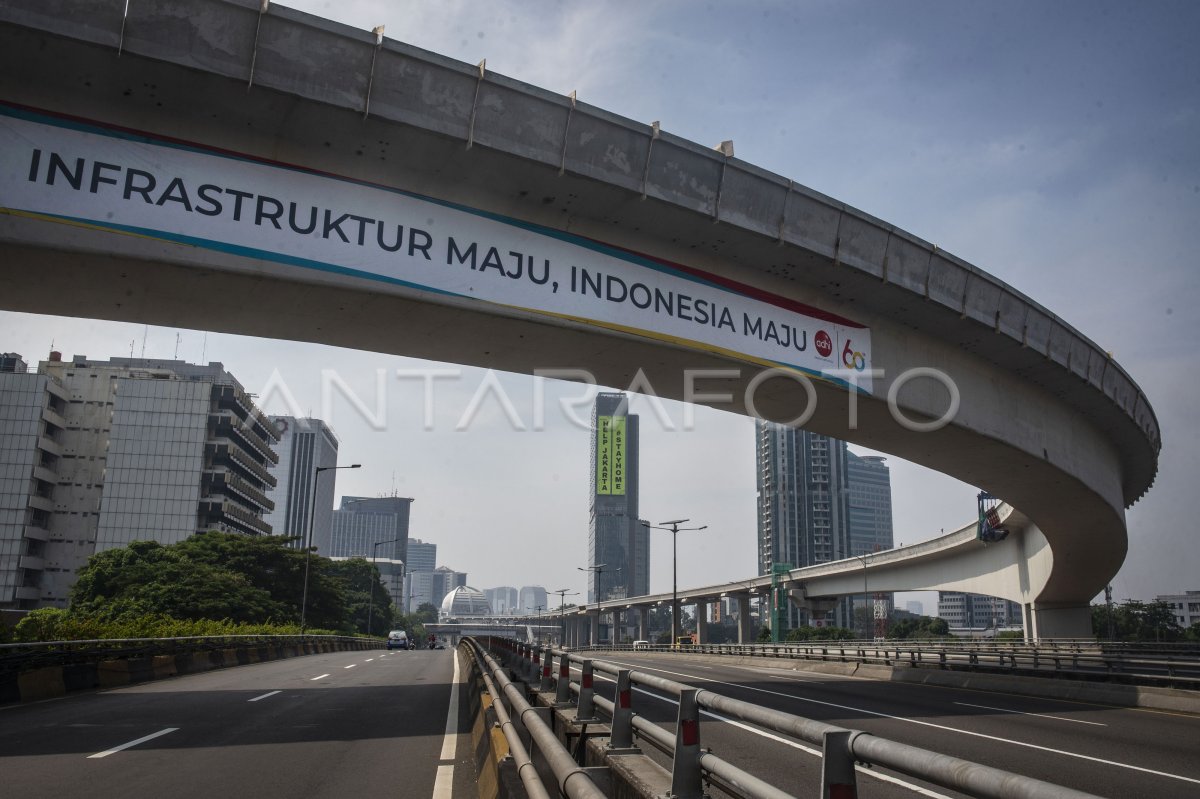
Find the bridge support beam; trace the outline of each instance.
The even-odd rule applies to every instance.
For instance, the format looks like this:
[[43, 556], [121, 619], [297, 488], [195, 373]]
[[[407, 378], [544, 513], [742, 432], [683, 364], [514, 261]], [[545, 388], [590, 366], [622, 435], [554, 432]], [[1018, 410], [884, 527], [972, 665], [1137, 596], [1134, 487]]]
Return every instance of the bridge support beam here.
[[697, 644], [705, 644], [710, 642], [709, 638], [708, 621], [711, 603], [706, 600], [698, 600], [695, 605], [697, 640]]
[[639, 609], [638, 640], [649, 640], [649, 622], [651, 606], [641, 606]]
[[624, 631], [622, 625], [622, 611], [614, 609], [612, 612], [612, 620], [611, 641], [613, 645], [621, 644], [624, 636]]

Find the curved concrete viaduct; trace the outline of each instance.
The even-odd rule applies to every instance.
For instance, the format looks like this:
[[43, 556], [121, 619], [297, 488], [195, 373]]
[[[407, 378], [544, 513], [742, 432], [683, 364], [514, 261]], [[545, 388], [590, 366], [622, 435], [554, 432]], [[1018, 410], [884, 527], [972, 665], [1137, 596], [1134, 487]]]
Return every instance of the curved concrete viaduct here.
[[[1048, 613], [1038, 603], [1054, 573], [1055, 553], [1040, 530], [1010, 505], [998, 508], [1008, 536], [1000, 542], [978, 541], [976, 523], [918, 544], [792, 570], [782, 583], [791, 601], [818, 612], [831, 611], [838, 597], [911, 590], [942, 590], [978, 593], [1010, 600], [1021, 605], [1027, 639], [1065, 637], [1069, 629], [1045, 629]], [[668, 593], [608, 601], [577, 607], [568, 616], [568, 639], [570, 644], [598, 643], [599, 615], [615, 614], [614, 626], [637, 626], [640, 638], [649, 639], [647, 611], [656, 606], [670, 606], [674, 597]], [[763, 576], [715, 585], [680, 589], [677, 605], [704, 607], [725, 597], [739, 601], [739, 643], [750, 643], [749, 602], [751, 595], [770, 596], [773, 577]], [[705, 642], [705, 625], [698, 625], [701, 642]], [[1090, 626], [1078, 637], [1091, 637]], [[698, 612], [696, 618], [706, 618], [706, 613]]]
[[[603, 384], [622, 387], [644, 378], [658, 394], [747, 413], [746, 388], [759, 415], [789, 421], [809, 405], [804, 388], [791, 378], [754, 382], [763, 365], [816, 376], [811, 429], [894, 454], [981, 486], [1020, 509], [1049, 551], [1041, 591], [1024, 599], [1037, 636], [1084, 634], [1088, 601], [1120, 567], [1127, 546], [1124, 510], [1152, 485], [1160, 446], [1158, 426], [1148, 400], [1120, 366], [1056, 315], [1001, 281], [902, 230], [751, 164], [611, 113], [409, 46], [255, 0], [172, 0], [104, 6], [81, 0], [11, 0], [0, 7], [1, 255], [6, 266], [0, 304], [7, 309], [174, 325], [332, 344], [529, 373], [545, 367], [585, 367]], [[675, 293], [681, 284], [735, 310], [742, 348], [724, 342], [715, 311], [707, 329], [676, 306], [662, 324], [641, 321], [634, 309], [565, 291], [542, 305], [535, 285], [497, 277], [540, 268], [542, 252], [552, 252], [565, 287], [567, 263], [598, 275], [608, 269]], [[474, 231], [483, 267], [426, 276], [428, 236], [439, 256], [445, 229]], [[913, 368], [932, 368], [950, 376], [962, 400], [953, 422], [933, 432], [915, 432], [888, 412], [889, 390], [912, 419], [939, 419], [948, 408], [948, 390], [935, 380], [895, 381]], [[858, 393], [846, 391], [847, 377], [817, 364], [822, 327], [834, 332], [836, 356], [869, 341], [857, 365], [883, 371]], [[804, 361], [773, 356], [765, 336], [750, 336], [750, 320], [773, 317], [805, 337]], [[373, 234], [406, 257], [376, 268], [357, 255]], [[699, 388], [728, 398], [696, 397], [684, 370], [727, 370]], [[486, 286], [484, 249], [490, 237], [507, 242]], [[208, 195], [174, 175], [226, 175]], [[407, 234], [382, 221], [390, 202], [406, 213]], [[291, 186], [313, 216], [285, 216]], [[280, 188], [238, 198], [238, 179]]]

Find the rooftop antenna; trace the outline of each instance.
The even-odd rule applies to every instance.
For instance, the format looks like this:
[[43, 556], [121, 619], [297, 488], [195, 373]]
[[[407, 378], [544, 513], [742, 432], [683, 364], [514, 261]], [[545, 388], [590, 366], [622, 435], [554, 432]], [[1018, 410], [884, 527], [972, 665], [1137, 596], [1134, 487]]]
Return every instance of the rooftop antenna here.
[[181, 340], [181, 335], [177, 330], [176, 337], [176, 343], [174, 356], [174, 360], [178, 360], [179, 347]]
[[[146, 340], [148, 335], [148, 325], [144, 325], [144, 330], [142, 342], [141, 354], [141, 358], [144, 359], [145, 357]], [[132, 351], [131, 356], [132, 358]]]
[[134, 354], [134, 350], [136, 342], [136, 339], [132, 339], [130, 345], [130, 359], [132, 359]]
[[207, 331], [205, 331], [203, 337], [202, 351], [202, 355], [200, 360], [200, 364], [203, 365], [207, 362], [206, 361]]

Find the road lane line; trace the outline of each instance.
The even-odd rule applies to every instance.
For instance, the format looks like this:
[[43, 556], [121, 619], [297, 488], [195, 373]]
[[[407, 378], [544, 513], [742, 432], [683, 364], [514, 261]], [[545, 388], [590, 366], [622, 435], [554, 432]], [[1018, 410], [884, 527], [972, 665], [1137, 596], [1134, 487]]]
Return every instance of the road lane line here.
[[87, 759], [97, 759], [106, 757], [113, 754], [178, 730], [180, 728], [166, 728], [157, 732], [104, 751], [87, 756]]
[[246, 701], [251, 702], [256, 702], [282, 692], [279, 690], [275, 690], [250, 699]]
[[1009, 744], [1154, 775], [1200, 785], [1199, 779], [1120, 762], [988, 734], [880, 712], [862, 708], [839, 704], [771, 690], [733, 683], [646, 666], [645, 664], [633, 664], [616, 661], [609, 661], [621, 665], [629, 665], [651, 671], [658, 671], [695, 680], [709, 682], [787, 698], [797, 701], [821, 705], [894, 720]]
[[1055, 716], [1047, 714], [1028, 712], [961, 702], [955, 702], [954, 704], [965, 706], [991, 710], [1005, 713], [1025, 715], [1070, 722], [1098, 726], [1109, 726], [1103, 723], [1087, 721]]
[[459, 691], [460, 669], [457, 650], [453, 653], [454, 667], [450, 699], [443, 741], [439, 759], [442, 762], [438, 765], [431, 799], [452, 799], [454, 767], [454, 761], [456, 750], [459, 707]]
[[345, 666], [342, 668], [347, 669], [354, 668], [357, 664], [350, 664]]
[[330, 674], [326, 673], [328, 674], [323, 674], [316, 677], [310, 679], [310, 681], [314, 681], [322, 679], [330, 676]]
[[370, 658], [365, 661], [366, 662], [371, 662], [376, 659], [374, 658]]

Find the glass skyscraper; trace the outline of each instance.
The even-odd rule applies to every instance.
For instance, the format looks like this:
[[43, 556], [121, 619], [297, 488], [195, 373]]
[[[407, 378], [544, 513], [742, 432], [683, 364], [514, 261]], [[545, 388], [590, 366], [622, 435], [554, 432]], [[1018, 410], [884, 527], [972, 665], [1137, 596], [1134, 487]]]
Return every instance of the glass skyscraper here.
[[343, 496], [340, 507], [333, 512], [329, 552], [320, 553], [330, 557], [362, 557], [375, 563], [395, 605], [403, 609], [406, 605], [404, 591], [410, 512], [413, 498], [393, 497], [368, 498]]
[[[761, 421], [756, 421], [757, 509], [759, 574], [770, 574], [775, 564], [787, 564], [791, 569], [868, 554], [893, 547], [890, 472], [880, 456], [859, 456], [849, 451], [844, 441], [801, 429], [796, 429]], [[832, 617], [826, 614], [825, 622], [853, 628], [853, 607], [863, 607], [862, 594], [842, 599]], [[814, 623], [806, 610], [788, 605], [786, 622], [789, 627]]]
[[649, 594], [649, 531], [639, 523], [638, 498], [639, 419], [637, 415], [628, 413], [627, 397], [621, 393], [600, 393], [594, 403], [591, 430], [588, 565], [595, 568], [588, 576], [588, 603]]

